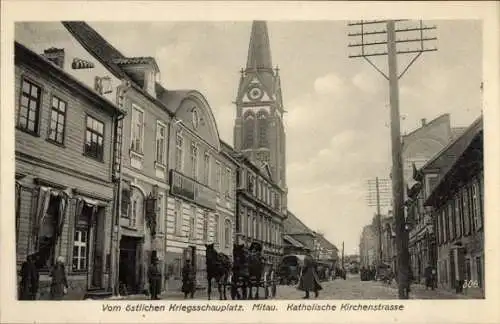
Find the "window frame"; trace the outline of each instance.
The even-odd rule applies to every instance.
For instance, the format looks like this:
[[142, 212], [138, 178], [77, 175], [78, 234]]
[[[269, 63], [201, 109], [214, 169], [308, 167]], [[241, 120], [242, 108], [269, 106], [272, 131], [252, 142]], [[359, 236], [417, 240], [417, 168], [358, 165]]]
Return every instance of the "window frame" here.
[[[134, 153], [142, 156], [144, 153], [144, 145], [145, 117], [145, 113], [143, 108], [136, 104], [132, 103], [131, 126], [130, 147], [130, 151]], [[140, 135], [140, 148], [136, 148], [136, 140], [138, 140], [134, 137], [135, 131], [135, 127], [138, 126], [138, 121], [135, 119], [137, 118], [136, 111], [141, 113], [142, 117], [141, 129], [140, 130], [141, 134]]]
[[198, 145], [196, 142], [192, 141], [190, 147], [190, 154], [191, 172], [191, 176], [194, 180], [198, 181], [198, 169], [199, 165], [198, 161], [199, 149]]
[[230, 219], [226, 218], [225, 217], [224, 224], [224, 248], [230, 248], [232, 241], [232, 223]]
[[203, 168], [204, 172], [203, 177], [204, 184], [209, 187], [210, 187], [210, 183], [211, 165], [211, 161], [210, 154], [209, 152], [205, 152], [204, 155], [204, 164]]
[[191, 205], [191, 211], [189, 227], [189, 239], [192, 241], [196, 241], [197, 239], [197, 233], [196, 229], [197, 223], [197, 210], [196, 205]]
[[216, 161], [216, 187], [217, 195], [220, 196], [222, 192], [222, 166], [220, 162], [218, 161]]
[[175, 166], [176, 170], [182, 173], [183, 173], [184, 167], [184, 145], [185, 147], [184, 141], [185, 143], [183, 134], [181, 130], [176, 131], [175, 154]]
[[[89, 262], [90, 240], [90, 224], [82, 225], [84, 224], [76, 224], [73, 235], [73, 245], [72, 243], [73, 251], [72, 249], [71, 271], [74, 273], [84, 272], [88, 271], [89, 267]], [[78, 232], [80, 233], [79, 237], [81, 238], [83, 233], [85, 233], [86, 239], [85, 245], [76, 245], [76, 241], [75, 236]], [[84, 256], [75, 256], [74, 249], [76, 247], [78, 247], [79, 255], [81, 252], [81, 248], [85, 246], [85, 252]], [[80, 263], [83, 258], [85, 260], [85, 264], [84, 268], [80, 268]], [[73, 263], [76, 257], [78, 261], [78, 266], [79, 267], [75, 268]]]
[[[166, 162], [167, 151], [166, 153], [167, 147], [167, 142], [168, 138], [167, 133], [167, 128], [166, 124], [159, 120], [157, 120], [156, 125], [155, 156], [155, 162], [160, 165], [162, 166], [166, 166], [167, 160]], [[161, 145], [162, 149], [163, 149], [162, 154], [162, 156], [159, 156], [159, 141], [162, 140], [163, 145]], [[160, 130], [163, 129], [163, 138], [160, 137]]]
[[[92, 115], [87, 113], [86, 115], [85, 122], [85, 126], [84, 147], [84, 155], [97, 161], [102, 162], [104, 161], [105, 145], [104, 146], [105, 139], [106, 127], [105, 123], [101, 120], [97, 118], [96, 118]], [[102, 144], [101, 149], [100, 156], [93, 156], [91, 153], [87, 152], [87, 138], [89, 130], [91, 133], [102, 137]], [[102, 134], [97, 133], [97, 131], [88, 128], [88, 122], [89, 118], [92, 119], [97, 122], [102, 124]]]
[[[48, 125], [47, 131], [47, 135], [46, 139], [47, 141], [57, 145], [64, 146], [66, 132], [67, 116], [68, 106], [68, 102], [62, 99], [58, 95], [52, 94], [50, 102], [49, 120]], [[51, 131], [53, 119], [52, 120], [52, 115], [54, 111], [56, 112], [58, 119], [61, 114], [63, 119], [62, 128], [61, 141], [57, 141], [57, 135], [58, 133], [57, 126], [59, 126], [59, 121], [57, 119], [55, 133], [56, 131], [56, 139], [50, 138]], [[60, 103], [64, 103], [64, 111], [62, 114], [59, 109]], [[54, 99], [58, 101], [58, 106], [55, 110], [54, 103]]]
[[[35, 136], [39, 136], [40, 128], [41, 114], [43, 98], [43, 88], [41, 84], [26, 76], [23, 76], [21, 79], [19, 99], [17, 110], [16, 128], [24, 132]], [[31, 86], [37, 87], [39, 91], [35, 117], [36, 117], [34, 125], [35, 125], [35, 130], [32, 131], [28, 129], [28, 127], [21, 126], [21, 120], [20, 122], [21, 116], [20, 112], [22, 105], [22, 100], [24, 92], [23, 87], [25, 82], [30, 84], [30, 97], [31, 95]], [[28, 101], [28, 106], [27, 108], [29, 113], [29, 98]], [[29, 120], [27, 118], [26, 122]]]

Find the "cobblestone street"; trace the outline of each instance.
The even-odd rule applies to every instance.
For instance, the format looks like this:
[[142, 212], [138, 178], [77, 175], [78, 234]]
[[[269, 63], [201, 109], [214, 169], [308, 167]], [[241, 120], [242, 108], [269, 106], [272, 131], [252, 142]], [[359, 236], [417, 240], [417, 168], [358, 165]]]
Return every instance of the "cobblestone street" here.
[[[389, 286], [380, 282], [368, 281], [360, 281], [359, 276], [348, 276], [346, 280], [338, 279], [322, 283], [323, 290], [320, 291], [319, 300], [349, 300], [398, 299], [398, 291], [395, 283]], [[452, 292], [439, 289], [435, 290], [426, 290], [422, 285], [412, 285], [410, 295], [410, 299], [464, 299], [477, 298], [477, 294], [471, 291], [466, 295], [464, 294], [458, 295]], [[275, 299], [280, 300], [297, 300], [304, 298], [304, 292], [297, 290], [296, 286], [289, 286], [281, 285], [277, 287], [277, 294]], [[164, 300], [181, 300], [184, 296], [179, 292], [168, 292], [160, 297]], [[206, 290], [199, 290], [195, 296], [195, 300], [207, 300], [207, 295]], [[125, 298], [131, 300], [142, 300], [147, 298], [143, 295], [135, 295]], [[212, 293], [212, 299], [218, 299], [218, 291], [213, 288]], [[314, 299], [313, 292], [310, 299]], [[264, 293], [261, 289], [261, 297]], [[228, 299], [230, 297], [228, 292]]]

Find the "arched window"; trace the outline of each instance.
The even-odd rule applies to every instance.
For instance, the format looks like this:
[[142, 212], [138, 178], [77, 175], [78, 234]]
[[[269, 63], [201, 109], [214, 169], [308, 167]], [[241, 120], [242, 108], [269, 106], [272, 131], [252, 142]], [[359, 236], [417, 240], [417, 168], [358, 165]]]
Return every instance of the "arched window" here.
[[244, 121], [244, 125], [243, 129], [244, 135], [244, 140], [243, 147], [244, 149], [253, 147], [255, 139], [254, 140], [255, 122], [255, 117], [252, 112], [247, 112], [249, 113], [245, 114]]
[[229, 248], [231, 246], [232, 240], [231, 221], [227, 219], [226, 219], [224, 223], [224, 244], [225, 248]]
[[258, 146], [261, 147], [268, 147], [268, 124], [267, 113], [263, 111], [260, 111], [257, 116], [258, 139]]

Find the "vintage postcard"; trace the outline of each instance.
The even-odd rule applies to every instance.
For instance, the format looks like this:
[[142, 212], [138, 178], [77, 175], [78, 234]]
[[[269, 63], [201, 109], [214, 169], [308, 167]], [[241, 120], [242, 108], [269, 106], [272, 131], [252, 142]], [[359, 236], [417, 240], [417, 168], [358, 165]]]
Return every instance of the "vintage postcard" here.
[[493, 229], [498, 228], [499, 126], [498, 2], [469, 3], [199, 2], [115, 2], [7, 2], [2, 9], [2, 271], [2, 322], [266, 322], [498, 322], [498, 237]]

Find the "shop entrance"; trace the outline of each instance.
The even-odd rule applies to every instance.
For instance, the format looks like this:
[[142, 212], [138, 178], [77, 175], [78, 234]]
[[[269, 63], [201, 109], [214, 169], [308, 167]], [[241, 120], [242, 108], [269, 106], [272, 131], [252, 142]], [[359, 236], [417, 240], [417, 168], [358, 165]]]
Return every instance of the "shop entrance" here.
[[137, 267], [140, 239], [135, 237], [127, 236], [122, 236], [120, 243], [119, 273], [120, 293], [130, 294], [138, 292], [139, 282]]

